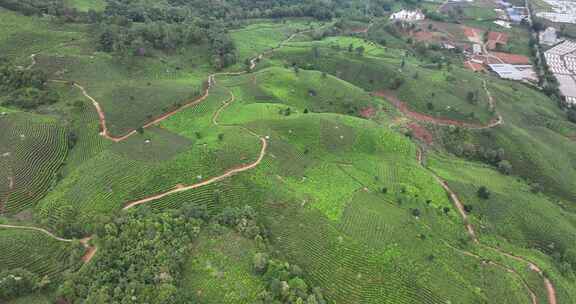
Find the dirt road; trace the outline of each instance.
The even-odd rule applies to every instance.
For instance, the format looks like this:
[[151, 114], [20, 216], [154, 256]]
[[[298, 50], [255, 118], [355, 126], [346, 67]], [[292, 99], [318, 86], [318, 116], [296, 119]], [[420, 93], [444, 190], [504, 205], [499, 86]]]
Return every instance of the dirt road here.
[[[98, 114], [100, 129], [100, 135], [111, 141], [120, 142], [137, 133], [136, 129], [130, 131], [124, 135], [120, 136], [115, 136], [110, 133], [107, 127], [106, 115], [102, 107], [98, 101], [88, 93], [85, 87], [74, 81], [62, 80], [50, 80], [51, 82], [60, 83], [68, 83], [73, 85], [80, 90], [85, 97], [91, 101]], [[241, 71], [239, 72], [228, 72], [214, 73], [208, 76], [206, 89], [205, 89], [203, 94], [195, 99], [188, 102], [174, 110], [163, 114], [158, 117], [153, 119], [142, 126], [144, 129], [157, 124], [175, 114], [186, 108], [197, 105], [209, 97], [210, 89], [215, 85], [216, 77], [219, 76], [236, 76], [246, 74], [248, 71]], [[280, 42], [277, 46], [266, 51], [256, 56], [250, 60], [249, 70], [251, 71], [255, 69], [258, 62], [263, 59], [264, 56], [270, 54], [292, 40], [298, 35], [315, 30], [316, 29], [312, 29], [294, 33], [284, 40]], [[32, 66], [36, 64], [35, 58], [36, 54], [30, 55], [32, 62]]]
[[[54, 239], [58, 241], [67, 242], [72, 242], [76, 239], [68, 239], [62, 238], [57, 236], [45, 229], [36, 227], [28, 226], [9, 225], [5, 224], [0, 224], [0, 228], [25, 230], [36, 231], [43, 233]], [[82, 258], [84, 263], [88, 263], [93, 257], [97, 250], [97, 248], [89, 245], [89, 241], [93, 238], [91, 237], [87, 237], [78, 241], [86, 248], [86, 251]]]
[[[464, 122], [450, 119], [440, 118], [418, 112], [411, 111], [408, 107], [406, 103], [397, 98], [397, 97], [392, 91], [380, 91], [372, 93], [376, 96], [382, 97], [394, 105], [402, 113], [412, 119], [422, 122], [426, 122], [441, 126], [456, 126], [476, 130], [480, 130], [492, 128], [502, 125], [504, 121], [501, 115], [497, 113], [495, 118], [487, 124], [483, 125]], [[488, 98], [492, 108], [494, 106], [494, 102], [490, 93]]]
[[[471, 224], [463, 204], [455, 191], [453, 191], [446, 181], [443, 180], [436, 172], [424, 165], [424, 152], [419, 149], [417, 153], [417, 160], [421, 166], [432, 174], [436, 180], [449, 195], [452, 201], [462, 218], [468, 234], [475, 244], [487, 249], [495, 251], [504, 256], [524, 263], [528, 265], [529, 269], [537, 273], [542, 279], [547, 292], [548, 304], [557, 304], [556, 291], [553, 284], [544, 274], [544, 273], [540, 267], [534, 263], [522, 257], [506, 252], [499, 248], [485, 245], [479, 241], [473, 225]], [[532, 290], [529, 289], [533, 304], [538, 304], [537, 300]]]

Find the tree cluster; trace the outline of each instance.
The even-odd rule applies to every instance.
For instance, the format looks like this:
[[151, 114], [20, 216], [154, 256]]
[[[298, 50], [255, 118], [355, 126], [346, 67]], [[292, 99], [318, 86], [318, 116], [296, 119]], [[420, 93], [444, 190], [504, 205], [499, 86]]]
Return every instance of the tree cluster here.
[[506, 158], [506, 153], [504, 149], [493, 144], [486, 144], [494, 141], [492, 135], [488, 130], [481, 134], [485, 137], [478, 145], [471, 140], [471, 136], [466, 129], [455, 127], [444, 132], [445, 141], [447, 142], [446, 147], [450, 152], [460, 157], [463, 157], [471, 160], [480, 161], [496, 168], [503, 174], [511, 174], [513, 169], [512, 165]]
[[302, 277], [302, 270], [296, 265], [289, 264], [289, 263], [273, 259], [269, 259], [267, 255], [262, 253], [257, 253], [253, 259], [253, 263], [254, 271], [261, 276], [266, 283], [266, 290], [259, 295], [258, 304], [323, 304], [327, 303], [324, 298], [320, 289], [311, 287]]
[[170, 51], [194, 43], [199, 43], [204, 37], [203, 31], [197, 25], [190, 23], [167, 23], [163, 21], [156, 21], [144, 23], [136, 23], [129, 27], [125, 27], [113, 24], [103, 24], [99, 39], [99, 46], [102, 51], [109, 52], [118, 52], [124, 54], [130, 54], [142, 56], [147, 55], [150, 49], [165, 50]]
[[21, 296], [29, 294], [41, 288], [42, 286], [42, 281], [37, 275], [27, 270], [21, 268], [17, 268], [0, 272], [0, 300], [9, 300]]
[[41, 71], [24, 69], [16, 66], [4, 59], [0, 59], [0, 95], [5, 105], [19, 107], [25, 109], [33, 109], [41, 105], [50, 104], [54, 103], [59, 100], [57, 93], [51, 90], [46, 86], [47, 80], [47, 75]]
[[56, 16], [65, 14], [66, 8], [62, 0], [0, 0], [0, 6], [8, 9], [20, 12], [25, 15], [35, 15], [48, 14]]
[[189, 302], [178, 288], [182, 275], [182, 267], [192, 242], [200, 231], [202, 221], [176, 212], [154, 213], [143, 207], [135, 211], [130, 211], [102, 226], [97, 232], [98, 253], [92, 261], [77, 272], [68, 275], [58, 291], [60, 296], [70, 303], [185, 303]]
[[215, 2], [195, 0], [171, 0], [167, 1], [168, 5], [149, 5], [148, 1], [140, 0], [108, 0], [108, 5], [106, 11], [106, 15], [116, 15], [125, 17], [136, 22], [142, 22], [146, 20], [165, 20], [178, 22], [191, 16], [200, 16], [223, 20], [233, 20], [255, 18], [311, 17], [321, 20], [327, 20], [333, 17], [336, 4], [330, 1], [312, 0], [295, 0], [277, 1], [255, 0], [230, 0], [223, 2]]

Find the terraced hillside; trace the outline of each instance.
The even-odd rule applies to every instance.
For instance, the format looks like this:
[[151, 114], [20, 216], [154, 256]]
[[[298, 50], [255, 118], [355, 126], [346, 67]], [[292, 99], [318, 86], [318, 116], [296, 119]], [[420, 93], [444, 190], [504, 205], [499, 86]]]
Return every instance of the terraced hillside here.
[[[303, 4], [297, 1], [203, 3], [180, 1], [67, 1], [0, 3], [0, 25], [0, 46], [8, 58], [0, 73], [0, 303], [389, 303], [393, 304], [500, 303], [558, 304], [576, 302], [576, 228], [574, 184], [576, 126], [552, 100], [533, 86], [499, 80], [493, 75], [465, 70], [460, 53], [424, 46], [404, 38], [414, 29], [388, 20], [389, 13], [405, 6], [401, 1], [385, 9], [372, 8], [359, 1]], [[430, 2], [421, 6], [438, 12], [433, 26], [460, 29], [453, 15], [442, 14], [445, 4]], [[485, 7], [470, 3], [463, 22], [484, 25], [492, 16]], [[44, 93], [53, 97], [46, 103], [29, 102]], [[45, 40], [25, 38], [36, 31], [47, 34]], [[529, 35], [525, 28], [513, 27], [513, 31]]]

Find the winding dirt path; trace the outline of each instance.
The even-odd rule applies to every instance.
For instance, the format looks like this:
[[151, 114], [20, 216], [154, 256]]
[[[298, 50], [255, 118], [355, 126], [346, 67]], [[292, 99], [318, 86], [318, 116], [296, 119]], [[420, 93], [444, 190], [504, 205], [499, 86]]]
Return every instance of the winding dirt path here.
[[[189, 185], [178, 184], [171, 190], [127, 203], [123, 210], [126, 210], [145, 203], [160, 199], [175, 193], [186, 191], [208, 185], [222, 180], [242, 172], [250, 170], [259, 165], [265, 156], [267, 151], [268, 143], [267, 139], [246, 128], [241, 128], [260, 139], [261, 147], [258, 157], [254, 162], [230, 169], [218, 176], [213, 177], [204, 181]], [[229, 90], [230, 98], [223, 102], [223, 103], [212, 116], [212, 122], [215, 126], [219, 126], [220, 124], [218, 120], [223, 110], [225, 110], [229, 105], [235, 101], [235, 95]]]
[[242, 172], [247, 171], [254, 168], [260, 164], [267, 152], [268, 143], [266, 139], [260, 136], [261, 145], [261, 149], [257, 160], [252, 163], [240, 166], [236, 168], [230, 169], [221, 175], [217, 176], [195, 184], [185, 186], [180, 184], [181, 185], [176, 185], [174, 189], [138, 200], [129, 202], [122, 210], [126, 210], [142, 204], [157, 200], [172, 194], [180, 192], [186, 191], [208, 185], [214, 183]]
[[[58, 79], [55, 80], [50, 80], [51, 82], [60, 83], [66, 83], [71, 84], [78, 88], [85, 97], [91, 101], [98, 114], [100, 129], [100, 135], [114, 142], [120, 142], [137, 133], [136, 128], [121, 136], [115, 136], [110, 133], [107, 124], [105, 112], [99, 102], [87, 92], [86, 88], [76, 82]], [[207, 79], [207, 84], [203, 94], [193, 100], [187, 102], [183, 105], [173, 110], [163, 114], [153, 119], [142, 126], [143, 129], [157, 124], [184, 109], [199, 104], [209, 97], [210, 89], [215, 85], [216, 77], [219, 76], [236, 76], [248, 73], [248, 71], [241, 71], [239, 72], [222, 72], [210, 74]], [[297, 36], [304, 33], [316, 30], [315, 28], [307, 30], [296, 32], [291, 35], [286, 39], [282, 41], [275, 47], [265, 51], [251, 59], [248, 69], [250, 71], [254, 70], [260, 60], [291, 41]], [[30, 55], [32, 62], [32, 66], [36, 64], [35, 58], [36, 54]]]
[[[541, 268], [534, 263], [522, 257], [506, 252], [499, 248], [485, 245], [480, 242], [473, 226], [470, 222], [467, 214], [464, 209], [464, 205], [456, 193], [436, 172], [424, 165], [424, 152], [418, 148], [417, 155], [417, 159], [420, 165], [421, 166], [433, 175], [436, 180], [449, 195], [452, 201], [462, 218], [467, 231], [474, 243], [484, 248], [495, 251], [504, 256], [524, 263], [528, 265], [529, 269], [537, 273], [542, 279], [547, 292], [548, 304], [557, 304], [556, 290], [551, 280], [547, 278]], [[533, 304], [537, 304], [538, 303], [532, 290], [529, 289]]]
[[[0, 228], [11, 229], [27, 230], [32, 231], [37, 231], [45, 234], [54, 239], [58, 241], [65, 242], [72, 242], [76, 239], [67, 239], [59, 237], [47, 230], [42, 228], [27, 226], [10, 225], [6, 224], [0, 224]], [[83, 263], [88, 263], [93, 257], [97, 250], [96, 246], [89, 246], [89, 242], [92, 238], [91, 236], [79, 240], [81, 244], [85, 247], [86, 251], [82, 258]]]
[[36, 227], [28, 226], [9, 225], [7, 224], [0, 224], [0, 228], [18, 229], [23, 230], [29, 230], [41, 232], [56, 240], [64, 242], [71, 242], [75, 240], [73, 239], [68, 239], [62, 238], [57, 236], [45, 229]]
[[448, 247], [465, 255], [471, 257], [475, 258], [482, 261], [482, 262], [502, 269], [510, 273], [515, 275], [526, 289], [528, 291], [532, 304], [537, 304], [538, 302], [536, 294], [531, 288], [523, 277], [516, 270], [505, 265], [494, 261], [484, 259], [484, 258], [473, 253], [453, 246], [444, 240], [443, 239], [444, 244]]
[[[495, 251], [502, 255], [527, 264], [531, 270], [539, 274], [543, 281], [547, 292], [548, 304], [557, 304], [556, 291], [551, 281], [544, 274], [541, 268], [534, 263], [524, 258], [504, 251], [499, 248], [491, 247], [480, 243], [473, 225], [471, 224], [463, 204], [458, 196], [445, 181], [436, 172], [424, 165], [424, 152], [420, 149], [417, 150], [417, 159], [420, 165], [431, 173], [437, 182], [449, 195], [451, 200], [458, 211], [463, 221], [468, 234], [474, 243], [485, 248]], [[457, 121], [434, 118], [430, 116], [410, 111], [405, 104], [389, 92], [385, 92], [380, 95], [388, 99], [404, 114], [416, 120], [430, 122], [439, 125], [453, 125], [478, 130], [492, 128], [502, 125], [504, 120], [500, 113], [497, 111], [495, 102], [493, 97], [487, 86], [487, 81], [483, 80], [483, 87], [487, 95], [490, 109], [496, 114], [496, 118], [487, 125], [479, 125], [469, 124]], [[537, 304], [537, 300], [533, 291], [528, 288], [533, 304]]]
[[[234, 168], [228, 170], [222, 174], [211, 178], [204, 181], [186, 186], [181, 184], [176, 185], [172, 190], [147, 197], [139, 200], [129, 202], [123, 207], [123, 211], [145, 203], [156, 200], [174, 193], [181, 192], [197, 188], [211, 184], [245, 171], [252, 169], [259, 165], [265, 156], [268, 148], [268, 142], [266, 138], [261, 136], [246, 128], [242, 128], [251, 134], [259, 138], [261, 144], [261, 148], [258, 157], [254, 162]], [[49, 82], [71, 84], [80, 90], [85, 97], [91, 101], [98, 114], [100, 129], [100, 135], [114, 142], [121, 142], [137, 132], [133, 130], [122, 136], [116, 137], [110, 134], [107, 127], [106, 117], [102, 107], [97, 100], [90, 95], [84, 87], [73, 81], [56, 79]], [[208, 76], [206, 88], [203, 94], [194, 100], [172, 111], [165, 113], [145, 124], [142, 128], [146, 128], [156, 124], [186, 108], [199, 104], [209, 96], [209, 91], [215, 84], [216, 80], [216, 76], [233, 76], [246, 74], [249, 71], [242, 71], [240, 72], [229, 72], [215, 73]], [[263, 57], [286, 44], [300, 34], [315, 30], [311, 29], [294, 33], [275, 47], [251, 59], [248, 70], [252, 71]], [[68, 242], [74, 241], [74, 239], [66, 239], [57, 236], [45, 229], [35, 227], [0, 224], [0, 228], [30, 230], [42, 232], [59, 241]], [[98, 249], [96, 246], [90, 246], [89, 243], [94, 236], [88, 236], [78, 241], [87, 249], [82, 258], [83, 263], [89, 263], [95, 255]], [[218, 118], [221, 112], [231, 103], [236, 99], [230, 90], [231, 97], [213, 114], [212, 121], [215, 125], [219, 125]], [[31, 63], [26, 69], [30, 69], [37, 63], [36, 58], [37, 54], [30, 55]]]
[[495, 109], [495, 102], [490, 92], [487, 87], [486, 81], [484, 81], [483, 86], [487, 94], [489, 106], [491, 110], [495, 111], [496, 117], [488, 123], [484, 125], [464, 122], [456, 120], [435, 117], [433, 116], [410, 110], [406, 103], [402, 101], [392, 92], [387, 90], [374, 92], [372, 93], [376, 96], [382, 97], [387, 100], [397, 108], [402, 113], [410, 118], [420, 122], [426, 122], [441, 126], [456, 126], [473, 130], [483, 130], [497, 127], [504, 124], [504, 119]]

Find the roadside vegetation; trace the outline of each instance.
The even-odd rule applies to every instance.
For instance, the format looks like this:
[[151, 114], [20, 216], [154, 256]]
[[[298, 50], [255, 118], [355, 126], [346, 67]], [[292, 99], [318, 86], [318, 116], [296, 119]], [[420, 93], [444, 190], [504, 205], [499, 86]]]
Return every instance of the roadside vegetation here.
[[[0, 0], [0, 213], [0, 303], [272, 303], [297, 304], [360, 303], [570, 303], [576, 301], [576, 206], [576, 123], [537, 87], [497, 79], [493, 74], [472, 71], [464, 66], [464, 26], [477, 28], [481, 33], [494, 30], [494, 10], [488, 3], [469, 3], [450, 8], [440, 2], [382, 1], [368, 7], [363, 2], [285, 1], [166, 1]], [[504, 31], [511, 37], [503, 52], [529, 53], [528, 31], [520, 25]], [[416, 23], [391, 22], [390, 13], [413, 7], [423, 8], [429, 19]], [[455, 48], [442, 47], [447, 38]]]

